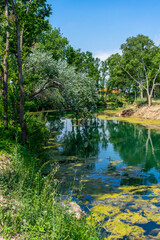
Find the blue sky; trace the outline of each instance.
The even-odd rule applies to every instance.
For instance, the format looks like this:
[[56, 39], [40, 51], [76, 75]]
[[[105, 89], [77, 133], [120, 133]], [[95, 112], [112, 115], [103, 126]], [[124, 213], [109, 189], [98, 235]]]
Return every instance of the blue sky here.
[[148, 35], [156, 44], [160, 44], [160, 0], [47, 0], [52, 6], [52, 15], [49, 20], [53, 27], [60, 27], [63, 36], [67, 37], [71, 45], [76, 49], [81, 48], [82, 51], [89, 51], [102, 59], [107, 58], [110, 54], [118, 52], [121, 44], [125, 42], [126, 38], [140, 34]]

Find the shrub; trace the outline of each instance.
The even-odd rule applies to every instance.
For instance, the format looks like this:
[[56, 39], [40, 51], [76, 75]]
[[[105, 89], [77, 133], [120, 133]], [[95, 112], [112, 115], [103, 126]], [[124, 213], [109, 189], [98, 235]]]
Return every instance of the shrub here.
[[27, 131], [27, 143], [30, 149], [30, 150], [35, 151], [39, 151], [44, 143], [47, 142], [47, 141], [49, 137], [49, 131], [46, 127], [44, 122], [41, 119], [31, 115], [27, 115], [26, 117]]
[[138, 98], [137, 97], [136, 102], [137, 105], [142, 104], [146, 104], [147, 102], [147, 98]]
[[[0, 225], [4, 227], [0, 229], [0, 234], [8, 239], [13, 237], [17, 239], [43, 239], [64, 240], [62, 239], [71, 240], [100, 240], [100, 235], [97, 228], [97, 224], [89, 225], [85, 216], [80, 220], [78, 220], [70, 214], [68, 212], [66, 208], [61, 206], [57, 196], [57, 181], [55, 178], [56, 167], [47, 177], [42, 176], [41, 172], [45, 164], [39, 168], [37, 168], [37, 161], [40, 161], [28, 151], [28, 156], [23, 149], [19, 150], [20, 145], [15, 145], [15, 148], [12, 160], [11, 168], [8, 170], [4, 170], [0, 177], [1, 189], [8, 200], [7, 203], [7, 210], [2, 208], [0, 210]], [[30, 165], [25, 163], [30, 162]]]

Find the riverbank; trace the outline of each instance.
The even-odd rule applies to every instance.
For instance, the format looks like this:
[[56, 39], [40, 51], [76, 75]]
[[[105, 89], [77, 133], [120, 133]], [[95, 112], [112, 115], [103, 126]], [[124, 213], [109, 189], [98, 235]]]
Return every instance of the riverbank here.
[[134, 105], [121, 111], [117, 113], [120, 116], [129, 116], [137, 118], [149, 119], [154, 120], [160, 120], [160, 105], [154, 105], [149, 107], [148, 105]]
[[160, 105], [154, 105], [149, 107], [148, 105], [139, 105], [135, 104], [124, 108], [122, 108], [114, 110], [106, 110], [102, 113], [100, 115], [99, 113], [97, 117], [101, 119], [114, 120], [123, 121], [133, 123], [140, 124], [152, 129], [160, 129]]
[[[56, 129], [59, 129], [59, 134], [55, 136], [53, 141], [57, 141], [59, 145], [59, 158], [54, 157], [54, 161], [58, 161], [60, 167], [57, 173], [57, 177], [62, 183], [62, 191], [65, 195], [68, 189], [73, 189], [74, 197], [81, 200], [85, 207], [92, 211], [95, 217], [102, 224], [107, 239], [152, 239], [156, 234], [156, 238], [159, 239], [158, 232], [160, 227], [159, 222], [159, 176], [160, 170], [159, 157], [160, 151], [159, 147], [160, 135], [159, 131], [155, 130], [147, 129], [138, 124], [127, 123], [118, 121], [104, 121], [94, 117], [83, 124], [83, 121], [80, 121], [76, 124], [74, 120], [67, 117], [58, 120], [52, 118], [52, 124], [56, 125]], [[109, 115], [113, 116], [114, 111], [107, 111]], [[74, 188], [70, 184], [74, 178]], [[60, 158], [62, 153], [63, 161], [59, 162]], [[74, 156], [74, 158], [70, 158], [67, 156]], [[98, 109], [100, 113], [103, 109]], [[52, 144], [51, 140], [49, 148]]]
[[[82, 239], [86, 240], [91, 239], [100, 239], [98, 230], [97, 229], [97, 225], [88, 224], [86, 216], [82, 216], [80, 220], [76, 216], [76, 212], [71, 211], [71, 207], [75, 209], [75, 203], [72, 207], [67, 200], [62, 206], [59, 201], [60, 195], [58, 192], [58, 187], [60, 183], [55, 176], [57, 169], [57, 165], [52, 164], [52, 168], [47, 176], [42, 173], [44, 168], [48, 162], [45, 161], [45, 153], [43, 149], [43, 140], [44, 140], [43, 136], [46, 131], [44, 128], [34, 128], [32, 121], [32, 128], [29, 130], [35, 131], [28, 137], [28, 145], [22, 146], [19, 142], [19, 132], [17, 132], [16, 137], [10, 129], [6, 130], [0, 125], [0, 135], [4, 137], [1, 138], [0, 155], [0, 239], [6, 240], [7, 239], [53, 239], [60, 240], [64, 239], [73, 240]], [[38, 145], [35, 144], [36, 137], [39, 133], [40, 136]]]

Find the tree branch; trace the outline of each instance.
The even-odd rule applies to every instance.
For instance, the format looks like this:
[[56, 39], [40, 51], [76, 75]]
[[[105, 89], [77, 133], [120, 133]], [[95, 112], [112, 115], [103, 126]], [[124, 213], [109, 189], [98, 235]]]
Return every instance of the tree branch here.
[[18, 18], [16, 14], [16, 10], [15, 5], [13, 0], [11, 0], [12, 8], [13, 8], [13, 12], [15, 16], [16, 22], [18, 21]]
[[38, 95], [46, 90], [46, 89], [53, 88], [59, 89], [60, 91], [64, 88], [63, 87], [62, 83], [55, 81], [54, 81], [49, 84], [49, 81], [47, 81], [39, 90], [32, 94], [32, 96], [30, 96], [30, 100], [32, 100]]
[[142, 57], [143, 68], [145, 73], [147, 84], [147, 89], [146, 89], [149, 96], [149, 81], [147, 73], [143, 59]]
[[144, 84], [142, 84], [135, 79], [123, 66], [119, 63], [121, 67], [130, 77], [131, 78], [140, 86], [146, 90], [148, 89], [142, 85]]
[[[158, 84], [155, 84], [155, 82], [157, 78], [160, 71], [160, 65], [159, 65], [159, 68], [156, 74], [154, 80], [153, 80], [153, 86], [152, 85], [151, 96], [153, 94], [153, 90], [154, 90], [155, 85], [158, 85]], [[159, 85], [160, 85], [160, 84]]]
[[34, 0], [30, 0], [28, 6], [26, 10], [26, 14], [28, 14], [30, 6], [33, 1]]
[[[23, 22], [22, 28], [20, 36], [20, 43], [21, 49], [22, 51], [23, 39], [24, 31], [25, 23]], [[30, 6], [33, 0], [30, 0], [26, 10], [26, 16], [28, 14]]]

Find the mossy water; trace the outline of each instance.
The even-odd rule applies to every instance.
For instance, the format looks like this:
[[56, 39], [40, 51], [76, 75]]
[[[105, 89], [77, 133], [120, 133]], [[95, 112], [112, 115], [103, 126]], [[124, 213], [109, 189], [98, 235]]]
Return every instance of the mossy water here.
[[[51, 138], [46, 149], [49, 153], [50, 158], [59, 163], [59, 169], [56, 176], [61, 182], [61, 194], [71, 194], [74, 200], [76, 200], [86, 212], [92, 211], [95, 218], [102, 226], [104, 235], [106, 239], [160, 239], [160, 141], [160, 134], [158, 130], [147, 128], [138, 124], [127, 123], [114, 120], [108, 120], [95, 118], [84, 122], [81, 121], [77, 122], [68, 118], [55, 119], [54, 117], [48, 117], [49, 120], [48, 125], [53, 136]], [[88, 221], [91, 221], [89, 216]], [[53, 150], [54, 156], [52, 154]]]

